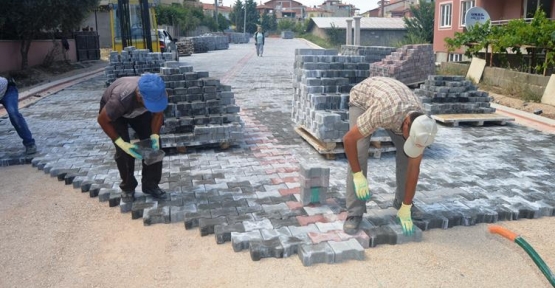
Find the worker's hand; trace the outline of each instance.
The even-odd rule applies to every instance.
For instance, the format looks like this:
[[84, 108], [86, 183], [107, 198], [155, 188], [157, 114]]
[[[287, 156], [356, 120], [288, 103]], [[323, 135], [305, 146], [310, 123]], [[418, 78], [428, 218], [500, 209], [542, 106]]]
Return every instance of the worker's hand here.
[[150, 137], [150, 138], [152, 142], [152, 149], [155, 150], [159, 150], [160, 148], [160, 136], [157, 134], [152, 134]]
[[142, 156], [137, 152], [137, 148], [139, 148], [134, 144], [132, 144], [128, 142], [126, 142], [120, 137], [113, 142], [125, 152], [133, 157], [137, 159], [142, 159]]
[[401, 207], [398, 211], [397, 216], [398, 217], [403, 230], [404, 235], [409, 236], [413, 234], [414, 230], [413, 224], [411, 216], [411, 210], [412, 204], [408, 205], [407, 205], [403, 203]]
[[370, 198], [370, 194], [368, 184], [366, 177], [362, 174], [362, 170], [353, 174], [353, 179], [356, 197], [360, 200], [366, 201]]

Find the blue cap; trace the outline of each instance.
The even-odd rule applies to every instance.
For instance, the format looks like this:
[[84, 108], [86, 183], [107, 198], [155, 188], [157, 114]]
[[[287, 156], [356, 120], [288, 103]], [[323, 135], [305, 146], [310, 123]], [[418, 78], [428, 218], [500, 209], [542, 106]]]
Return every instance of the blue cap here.
[[146, 109], [151, 112], [155, 113], [164, 111], [168, 104], [168, 98], [166, 94], [165, 86], [164, 82], [158, 74], [144, 73], [140, 78], [138, 84], [139, 91], [143, 98]]

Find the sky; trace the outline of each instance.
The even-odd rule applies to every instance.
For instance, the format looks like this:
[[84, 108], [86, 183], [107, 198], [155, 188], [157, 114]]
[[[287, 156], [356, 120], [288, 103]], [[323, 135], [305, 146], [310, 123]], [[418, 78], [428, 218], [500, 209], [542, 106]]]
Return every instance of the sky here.
[[[367, 11], [378, 7], [378, 0], [342, 0], [342, 4], [351, 4], [360, 9], [359, 13], [363, 13]], [[325, 0], [294, 0], [299, 2], [308, 7], [318, 6], [325, 2]], [[223, 0], [223, 6], [230, 6], [237, 1], [235, 0]], [[206, 3], [213, 4], [215, 0], [201, 0], [201, 2]], [[270, 0], [255, 0], [259, 6], [261, 2], [264, 3]]]

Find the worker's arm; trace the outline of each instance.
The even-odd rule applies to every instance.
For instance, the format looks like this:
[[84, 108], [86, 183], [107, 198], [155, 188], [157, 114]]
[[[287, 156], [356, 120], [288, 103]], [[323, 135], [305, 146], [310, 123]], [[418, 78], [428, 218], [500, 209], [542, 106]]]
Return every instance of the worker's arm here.
[[414, 197], [417, 184], [419, 176], [421, 160], [422, 160], [423, 154], [418, 157], [414, 158], [408, 158], [407, 176], [406, 180], [405, 191], [405, 197], [402, 201], [406, 204], [412, 204], [413, 197]]
[[113, 125], [111, 124], [111, 120], [107, 114], [105, 108], [102, 108], [102, 109], [97, 118], [97, 120], [99, 124], [103, 130], [108, 136], [112, 141], [115, 141], [119, 136]]
[[164, 115], [163, 112], [158, 112], [160, 113], [152, 113], [151, 126], [152, 134], [159, 134], [160, 131], [163, 124]]
[[345, 152], [353, 173], [359, 172], [361, 171], [360, 164], [358, 160], [357, 142], [364, 137], [360, 132], [358, 126], [354, 125], [344, 136], [343, 141]]

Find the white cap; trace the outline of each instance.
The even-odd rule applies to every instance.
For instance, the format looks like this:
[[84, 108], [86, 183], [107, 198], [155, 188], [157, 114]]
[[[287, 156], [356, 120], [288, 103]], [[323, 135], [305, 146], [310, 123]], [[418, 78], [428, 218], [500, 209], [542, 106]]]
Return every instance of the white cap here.
[[406, 140], [404, 147], [404, 151], [406, 155], [412, 158], [416, 158], [422, 154], [425, 148], [433, 143], [437, 132], [437, 126], [435, 121], [426, 115], [419, 116], [412, 122], [410, 131], [409, 136]]
[[5, 94], [5, 93], [7, 89], [8, 84], [8, 80], [6, 78], [2, 77], [0, 77], [0, 99], [2, 99]]

